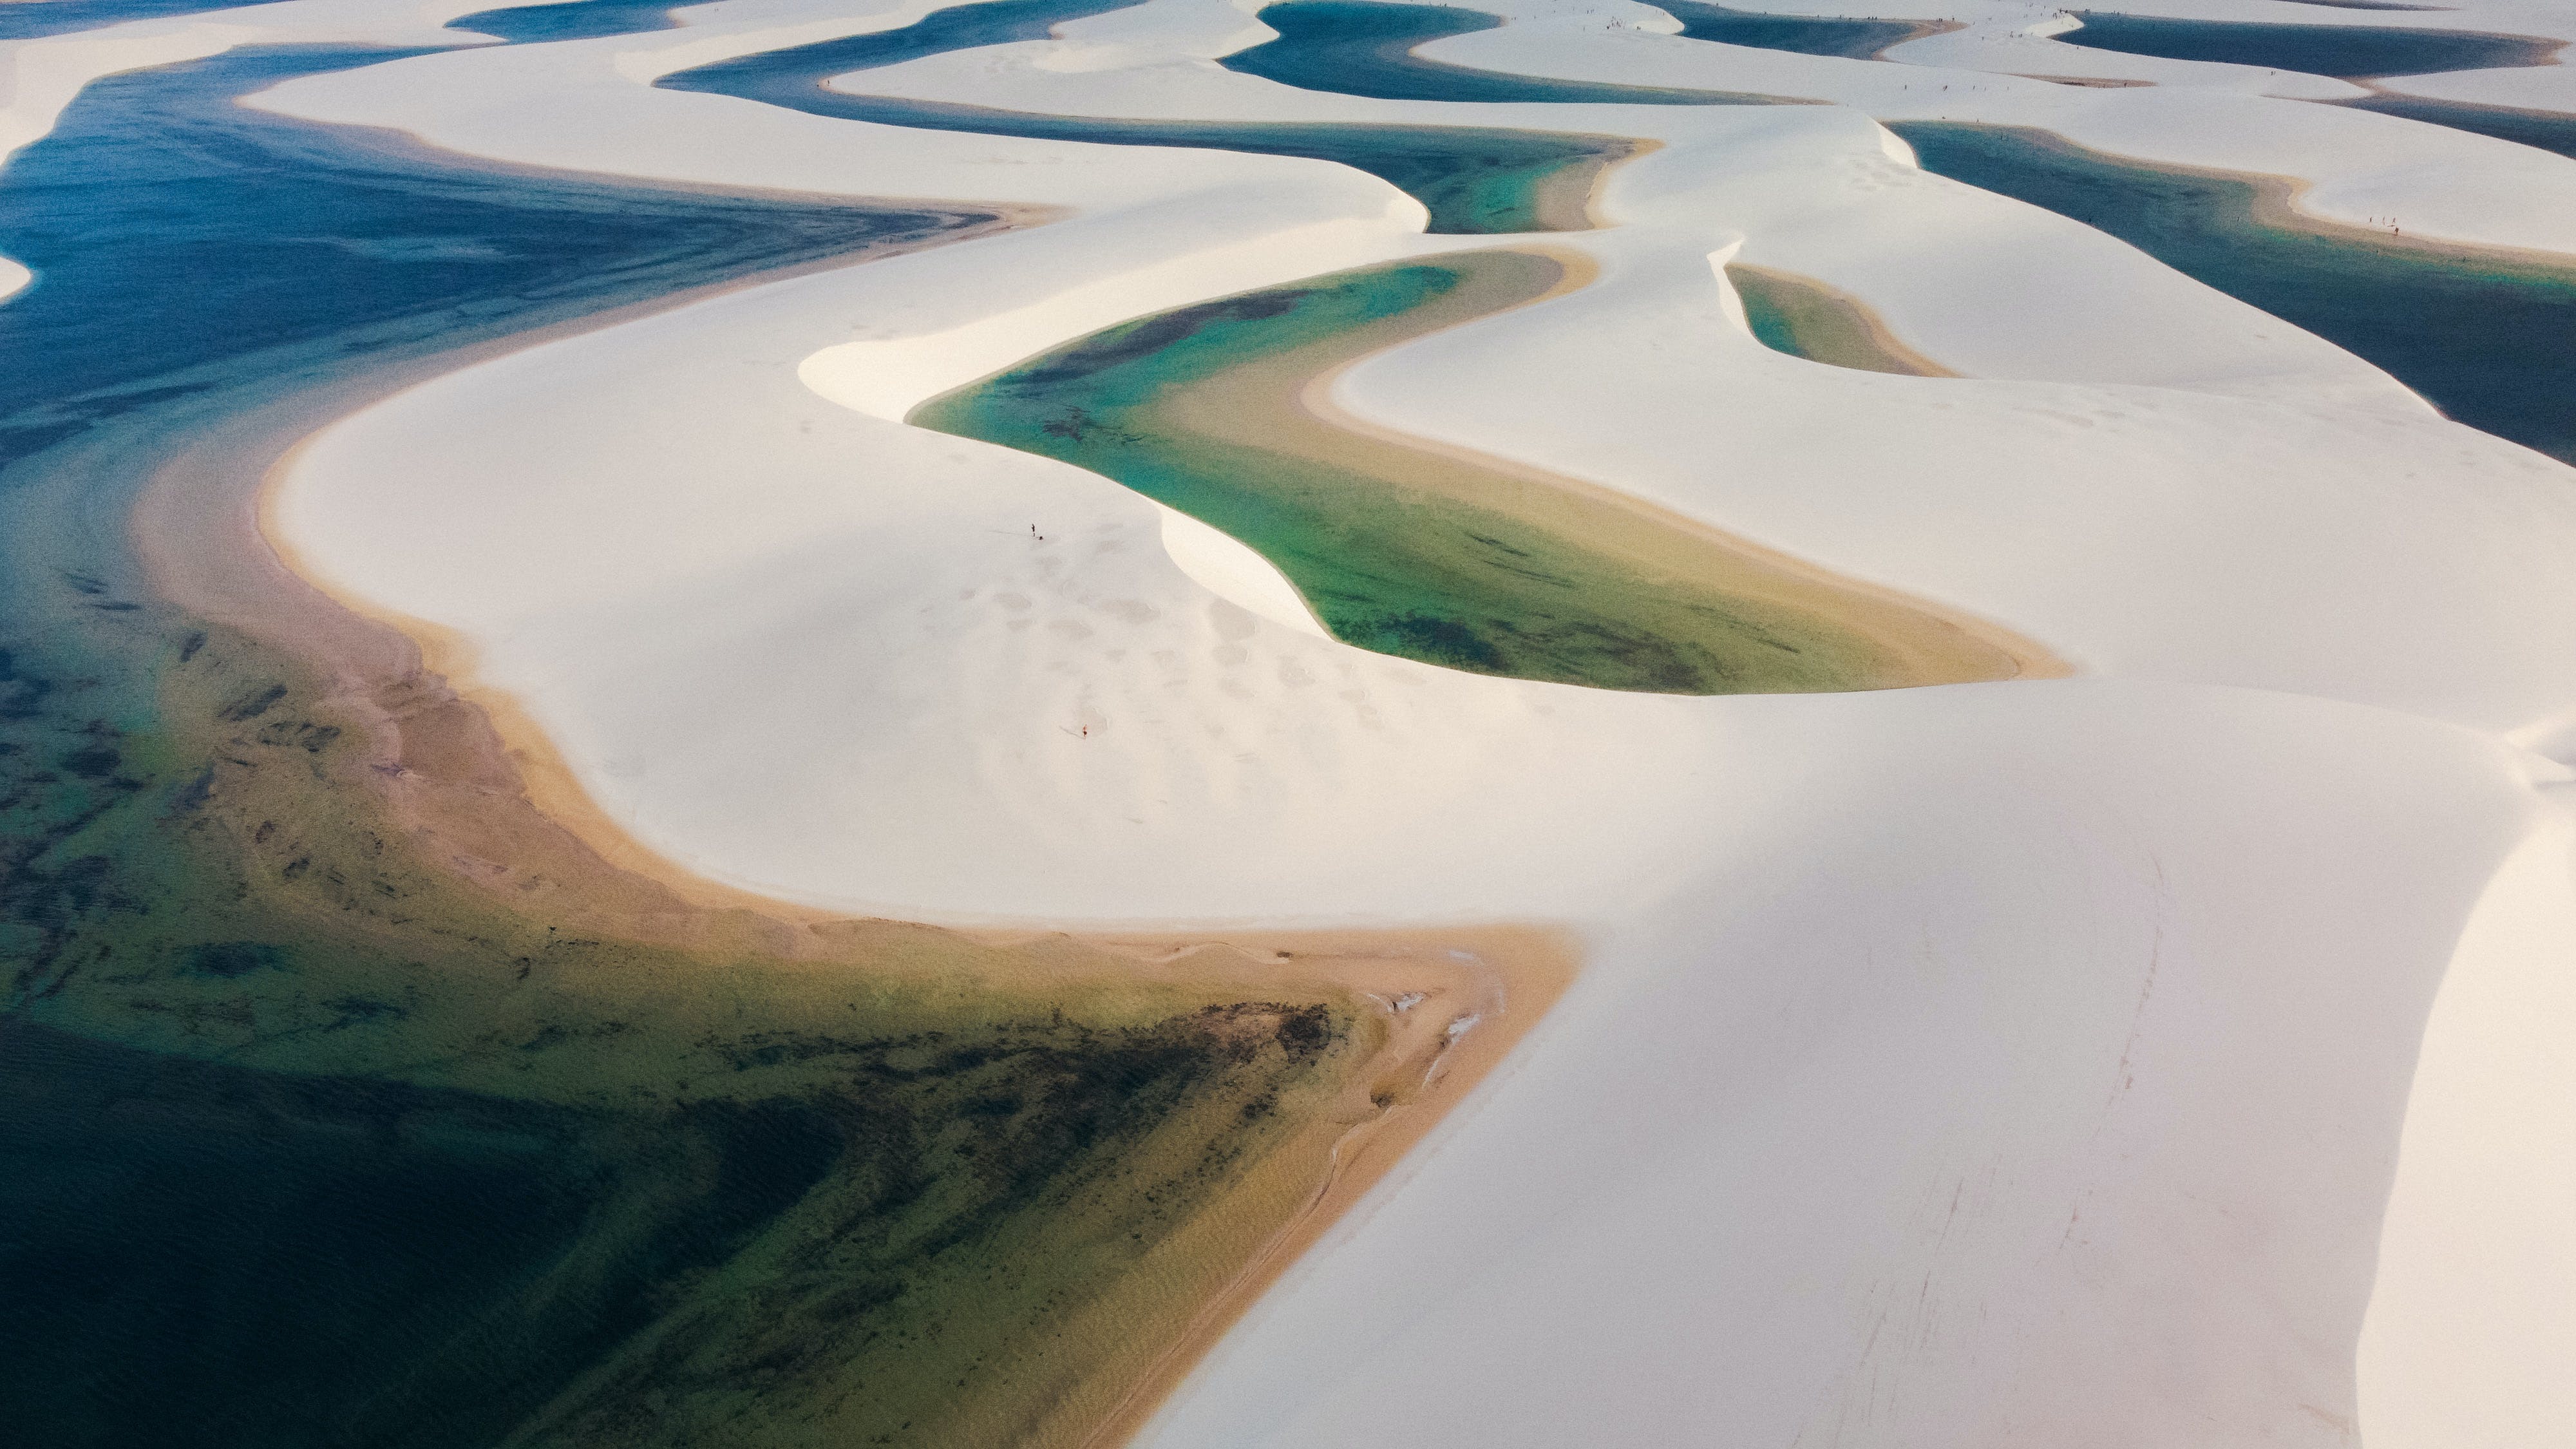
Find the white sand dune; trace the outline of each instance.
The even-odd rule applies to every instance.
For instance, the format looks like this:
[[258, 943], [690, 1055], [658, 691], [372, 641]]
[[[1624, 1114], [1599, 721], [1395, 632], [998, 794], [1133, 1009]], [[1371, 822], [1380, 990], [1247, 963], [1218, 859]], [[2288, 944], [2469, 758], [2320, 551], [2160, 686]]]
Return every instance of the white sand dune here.
[[[2576, 716], [2576, 470], [2445, 420], [2376, 368], [2069, 221], [1924, 174], [1878, 120], [1951, 118], [2043, 127], [2125, 156], [2296, 177], [2318, 216], [2401, 216], [2408, 232], [2576, 254], [2576, 161], [2330, 105], [2344, 83], [2091, 52], [2047, 41], [2045, 6], [1914, 4], [1971, 23], [1868, 63], [1697, 43], [1645, 5], [1492, 2], [1513, 24], [1436, 43], [1427, 56], [1537, 75], [1782, 93], [1834, 104], [1770, 108], [1400, 104], [1296, 91], [1208, 63], [1269, 33], [1239, 5], [1166, 0], [1064, 26], [1059, 40], [929, 58], [845, 82], [871, 91], [1067, 114], [1508, 125], [1653, 139], [1605, 188], [1602, 230], [1540, 239], [1599, 265], [1585, 289], [1398, 349], [1345, 375], [1335, 399], [1375, 424], [1593, 480], [1845, 573], [1998, 621], [2080, 664], [2086, 678], [1839, 696], [1671, 698], [1485, 678], [1360, 652], [1321, 636], [1268, 566], [1082, 469], [902, 425], [909, 405], [1089, 330], [1164, 308], [1377, 260], [1528, 239], [1425, 237], [1421, 206], [1374, 177], [1313, 160], [923, 132], [825, 119], [649, 82], [712, 59], [906, 23], [929, 7], [728, 0], [667, 33], [437, 54], [281, 85], [258, 104], [315, 121], [395, 127], [461, 154], [643, 178], [1009, 207], [1046, 225], [747, 290], [467, 368], [335, 424], [302, 453], [272, 499], [276, 536], [343, 598], [452, 629], [549, 735], [599, 806], [652, 848], [711, 877], [828, 908], [957, 922], [1387, 924], [1536, 919], [1580, 932], [1587, 971], [1511, 1062], [1227, 1336], [1144, 1434], [1155, 1446], [1664, 1444], [2548, 1446], [2576, 1411], [2563, 1360], [2576, 1313], [2566, 971], [2576, 925], [2560, 728]], [[294, 3], [17, 47], [10, 136], [34, 136], [87, 77], [259, 39], [364, 30], [353, 2]], [[1780, 355], [1750, 338], [1713, 262], [1731, 256], [1817, 277], [1863, 300], [1955, 380], [1859, 374]], [[2481, 1], [2408, 23], [2576, 35], [2564, 7]], [[2170, 0], [2156, 12], [2380, 24], [2379, 12]], [[478, 6], [366, 11], [385, 35]], [[2066, 87], [2023, 74], [2146, 78], [2154, 88]]]

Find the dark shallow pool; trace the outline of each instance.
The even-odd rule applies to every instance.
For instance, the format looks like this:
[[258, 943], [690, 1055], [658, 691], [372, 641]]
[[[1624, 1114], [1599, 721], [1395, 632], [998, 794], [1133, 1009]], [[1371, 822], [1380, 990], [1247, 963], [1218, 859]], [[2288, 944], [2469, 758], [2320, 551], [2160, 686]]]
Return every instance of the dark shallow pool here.
[[[1884, 609], [1816, 583], [1795, 584], [1687, 527], [1563, 485], [1332, 428], [1298, 402], [1313, 377], [1403, 339], [1541, 297], [1563, 278], [1559, 264], [1530, 254], [1490, 249], [1342, 272], [1160, 313], [1081, 338], [922, 405], [913, 423], [1073, 462], [1210, 523], [1271, 559], [1337, 637], [1366, 649], [1467, 671], [1619, 689], [1677, 693], [1817, 691], [1928, 682], [1880, 648]], [[2001, 660], [1942, 661], [1968, 678]]]
[[2350, 107], [2468, 131], [2576, 158], [2576, 116], [2555, 114], [2383, 93], [2341, 103]]
[[2303, 72], [2348, 80], [2549, 63], [2565, 42], [2535, 37], [2439, 30], [2192, 20], [2076, 10], [2083, 27], [2052, 37], [2061, 42], [2090, 48], [2178, 60], [2227, 63]]
[[2364, 235], [2269, 226], [2257, 214], [2257, 181], [2166, 169], [2074, 146], [2046, 132], [1944, 123], [1898, 123], [1890, 127], [1912, 144], [1926, 169], [2052, 210], [2119, 237], [2178, 270], [2344, 347], [2389, 372], [2456, 420], [2576, 463], [2576, 269], [2519, 264], [2484, 254], [2375, 242]]
[[1786, 15], [1728, 7], [1701, 0], [1656, 0], [1656, 5], [1682, 23], [1682, 35], [1692, 39], [1830, 57], [1870, 59], [1890, 47], [1944, 28], [1937, 22], [1859, 18]]

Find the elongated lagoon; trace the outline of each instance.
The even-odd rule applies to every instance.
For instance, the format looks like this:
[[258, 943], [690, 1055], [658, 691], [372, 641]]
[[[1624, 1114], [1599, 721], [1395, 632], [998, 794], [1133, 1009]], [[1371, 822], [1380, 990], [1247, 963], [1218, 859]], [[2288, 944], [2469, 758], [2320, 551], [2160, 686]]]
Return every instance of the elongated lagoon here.
[[2480, 134], [2576, 159], [2576, 116], [2440, 100], [2390, 93], [2381, 93], [2339, 104]]
[[1113, 7], [1102, 0], [1000, 0], [935, 12], [911, 27], [737, 58], [664, 76], [661, 86], [733, 95], [820, 115], [892, 125], [1110, 144], [1196, 147], [1327, 159], [1376, 175], [1419, 199], [1430, 213], [1429, 231], [1450, 234], [1577, 230], [1591, 226], [1586, 204], [1603, 170], [1635, 152], [1638, 143], [1615, 137], [1493, 128], [1334, 123], [1224, 123], [1073, 117], [860, 95], [823, 88], [829, 78], [953, 49], [1044, 38], [1055, 24]]
[[989, 230], [991, 215], [658, 191], [455, 163], [372, 136], [304, 126], [232, 104], [274, 81], [385, 56], [300, 46], [109, 78], [0, 174], [0, 247], [38, 273], [0, 312], [0, 1258], [0, 1391], [11, 1441], [52, 1446], [488, 1446], [496, 1443], [1021, 1445], [1079, 1441], [1152, 1372], [1197, 1310], [1310, 1198], [1340, 1126], [1323, 1113], [1378, 1039], [1341, 993], [1300, 982], [1152, 984], [1082, 945], [988, 949], [933, 930], [864, 922], [814, 930], [790, 959], [776, 922], [698, 907], [606, 865], [529, 807], [489, 726], [387, 633], [293, 592], [230, 601], [302, 642], [294, 655], [172, 601], [137, 547], [200, 569], [243, 552], [248, 489], [284, 448], [334, 414], [526, 332], [747, 277]]
[[2076, 11], [2081, 28], [2052, 37], [2061, 42], [2089, 48], [2169, 59], [2236, 64], [2302, 72], [2350, 80], [2453, 71], [2548, 64], [2565, 43], [2547, 38], [2419, 28], [2211, 21]]
[[2058, 212], [2125, 240], [2190, 276], [2340, 345], [2379, 366], [2460, 422], [2576, 463], [2576, 267], [2506, 254], [2412, 242], [2297, 218], [2281, 200], [2282, 184], [2265, 178], [2164, 168], [2091, 151], [2040, 131], [1943, 123], [1896, 123], [1927, 169]]
[[1862, 303], [1809, 277], [1745, 263], [1728, 263], [1724, 272], [1745, 311], [1747, 326], [1757, 339], [1779, 352], [1847, 369], [1919, 376], [1949, 376], [1948, 370], [1906, 346]]
[[1500, 17], [1479, 11], [1434, 5], [1372, 3], [1368, 0], [1291, 0], [1262, 8], [1258, 18], [1278, 32], [1277, 38], [1221, 58], [1227, 68], [1307, 89], [1372, 98], [1421, 101], [1664, 104], [1798, 104], [1803, 102], [1765, 95], [1542, 78], [1443, 63], [1414, 55], [1415, 48], [1436, 40], [1500, 26]]
[[1096, 333], [925, 405], [913, 423], [1063, 459], [1100, 472], [1245, 541], [1279, 566], [1334, 635], [1365, 648], [1472, 671], [1620, 689], [1681, 693], [1839, 690], [2012, 675], [2017, 666], [2005, 652], [1934, 618], [1585, 485], [1360, 431], [1313, 410], [1320, 377], [1398, 341], [1542, 297], [1565, 280], [1564, 264], [1540, 254], [1489, 250], [1367, 268], [1192, 306]]
[[1682, 23], [1682, 35], [1692, 39], [1830, 57], [1874, 59], [1890, 47], [1950, 28], [1950, 22], [1899, 20], [1827, 16], [1784, 15], [1729, 7], [1702, 0], [1658, 0], [1657, 6]]

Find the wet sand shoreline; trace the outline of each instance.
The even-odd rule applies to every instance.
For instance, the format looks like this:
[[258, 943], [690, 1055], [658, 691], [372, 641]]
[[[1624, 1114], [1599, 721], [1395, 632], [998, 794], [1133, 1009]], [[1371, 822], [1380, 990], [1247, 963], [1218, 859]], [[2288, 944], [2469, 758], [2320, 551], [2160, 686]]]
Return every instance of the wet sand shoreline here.
[[[887, 935], [958, 936], [946, 929], [867, 921], [754, 894], [699, 876], [634, 840], [588, 797], [545, 735], [508, 694], [476, 683], [468, 640], [336, 594], [296, 570], [291, 549], [265, 523], [270, 486], [304, 440], [336, 418], [460, 365], [778, 279], [761, 275], [387, 368], [270, 406], [198, 438], [146, 488], [131, 517], [132, 536], [155, 585], [176, 603], [308, 662], [331, 679], [331, 705], [362, 720], [375, 739], [371, 785], [420, 850], [458, 877], [504, 901], [537, 897], [594, 929], [686, 949], [746, 949], [819, 966], [865, 970]], [[1130, 1433], [1235, 1319], [1503, 1057], [1571, 979], [1578, 952], [1565, 936], [1541, 927], [1479, 926], [1450, 931], [1128, 930], [1109, 935], [981, 931], [962, 935], [1026, 961], [989, 984], [1018, 993], [1113, 983], [1186, 985], [1190, 993], [1373, 1003], [1363, 1026], [1381, 1036], [1329, 1112], [1302, 1125], [1194, 1222], [1166, 1256], [1219, 1277], [1164, 1299], [1168, 1275], [1132, 1274], [1090, 1311], [1116, 1322], [1128, 1360], [1090, 1377], [1043, 1442], [1110, 1444]], [[1139, 1317], [1177, 1328], [1138, 1332]], [[1009, 217], [984, 232], [1032, 221]]]
[[[1348, 460], [1364, 455], [1332, 434], [1443, 460], [1484, 476], [1464, 480], [1485, 502], [1493, 498], [1486, 479], [1522, 483], [1515, 496], [1549, 506], [1543, 515], [1603, 547], [1667, 569], [1697, 569], [1745, 596], [1813, 611], [1876, 643], [1889, 656], [1888, 677], [1852, 687], [1885, 688], [2017, 678], [2062, 678], [2073, 669], [2039, 644], [1994, 624], [1879, 585], [1845, 576], [1623, 492], [1507, 459], [1388, 428], [1354, 414], [1334, 401], [1333, 390], [1350, 371], [1414, 338], [1574, 292], [1594, 280], [1596, 265], [1579, 253], [1535, 245], [1510, 250], [1552, 261], [1561, 272], [1547, 289], [1497, 309], [1466, 314], [1436, 304], [1373, 329], [1368, 349], [1301, 379], [1286, 377], [1287, 369], [1245, 369], [1256, 387], [1224, 396], [1244, 407], [1194, 406], [1189, 415], [1212, 430], [1287, 451]], [[1255, 412], [1256, 388], [1277, 393]]]

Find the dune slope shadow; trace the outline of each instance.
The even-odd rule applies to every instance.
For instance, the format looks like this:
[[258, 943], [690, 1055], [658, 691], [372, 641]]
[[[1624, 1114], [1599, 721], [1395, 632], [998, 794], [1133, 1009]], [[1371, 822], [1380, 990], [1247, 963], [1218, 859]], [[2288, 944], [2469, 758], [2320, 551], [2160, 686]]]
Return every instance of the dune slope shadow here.
[[1608, 688], [1673, 693], [1802, 692], [2006, 677], [2019, 668], [2006, 651], [1917, 609], [1595, 486], [1386, 434], [1333, 417], [1322, 393], [1343, 366], [1407, 339], [1544, 297], [1568, 280], [1563, 263], [1530, 252], [1481, 251], [1359, 269], [1183, 308], [1100, 331], [922, 405], [910, 422], [1080, 464], [1227, 531], [1276, 563], [1334, 635], [1360, 647], [1471, 671]]
[[2576, 462], [2576, 268], [2520, 255], [2404, 239], [2315, 221], [2289, 209], [2287, 184], [2270, 178], [2161, 167], [2082, 148], [2044, 131], [1949, 123], [1893, 123], [1928, 170], [2049, 209], [2118, 237], [2194, 278], [2326, 339], [2382, 368], [2456, 420], [2570, 462]]

